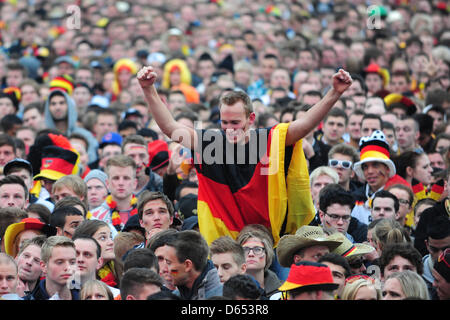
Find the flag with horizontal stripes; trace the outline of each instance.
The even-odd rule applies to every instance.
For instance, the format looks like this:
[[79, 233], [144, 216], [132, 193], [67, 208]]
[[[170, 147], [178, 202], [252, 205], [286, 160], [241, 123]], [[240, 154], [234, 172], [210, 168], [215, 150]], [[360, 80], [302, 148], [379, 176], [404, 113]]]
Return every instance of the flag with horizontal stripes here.
[[[257, 136], [257, 141], [251, 140], [245, 146], [249, 152], [250, 143], [257, 143], [264, 151], [255, 163], [249, 163], [249, 157], [244, 164], [234, 163], [216, 163], [209, 164], [199, 161], [193, 161], [198, 175], [199, 184], [198, 203], [197, 207], [200, 231], [209, 244], [220, 236], [226, 235], [236, 238], [242, 228], [250, 224], [261, 224], [271, 230], [275, 245], [283, 234], [294, 234], [300, 226], [310, 223], [314, 216], [315, 212], [310, 191], [308, 167], [302, 148], [302, 141], [298, 141], [294, 146], [286, 146], [285, 141], [289, 124], [281, 123], [270, 129], [259, 129]], [[265, 133], [267, 137], [267, 144], [260, 144]], [[206, 143], [202, 145], [202, 152], [206, 150], [210, 144]], [[225, 136], [222, 132], [221, 138], [223, 144], [227, 143]], [[197, 160], [200, 155], [196, 154]], [[204, 129], [201, 134], [205, 133]]]

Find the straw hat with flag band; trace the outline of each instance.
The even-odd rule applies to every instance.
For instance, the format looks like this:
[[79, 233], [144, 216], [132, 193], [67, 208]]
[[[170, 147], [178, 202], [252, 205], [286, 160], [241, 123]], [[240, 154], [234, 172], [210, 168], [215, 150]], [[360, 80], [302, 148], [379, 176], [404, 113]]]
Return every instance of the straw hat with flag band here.
[[67, 175], [76, 174], [79, 168], [76, 166], [79, 156], [75, 152], [55, 146], [45, 146], [42, 151], [42, 162], [40, 170], [40, 173], [35, 176], [33, 180], [47, 179], [55, 181]]
[[280, 240], [276, 249], [278, 259], [281, 265], [288, 268], [293, 262], [295, 254], [301, 249], [317, 245], [326, 246], [332, 251], [341, 245], [342, 241], [334, 239], [330, 239], [328, 235], [323, 231], [322, 227], [305, 225], [299, 228], [294, 235], [284, 235]]
[[379, 130], [375, 130], [371, 136], [365, 137], [360, 138], [360, 161], [354, 164], [354, 170], [360, 179], [365, 180], [364, 174], [362, 168], [362, 164], [369, 162], [380, 162], [386, 165], [389, 169], [389, 179], [396, 175], [396, 169], [395, 165], [391, 159], [390, 161], [389, 145], [386, 141], [384, 133]]
[[16, 238], [22, 231], [29, 230], [37, 230], [41, 232], [48, 237], [51, 236], [56, 235], [57, 231], [56, 228], [50, 225], [46, 224], [35, 218], [24, 218], [20, 222], [9, 225], [5, 232], [4, 239], [5, 248], [5, 252], [9, 255], [15, 257], [17, 253], [14, 247]]
[[325, 264], [307, 261], [303, 261], [296, 264], [292, 264], [286, 281], [277, 289], [280, 291], [289, 291], [301, 288], [305, 288], [307, 287], [312, 289], [330, 291], [337, 289], [339, 285], [334, 282], [330, 268]]
[[336, 253], [346, 258], [351, 257], [357, 257], [362, 256], [371, 252], [375, 250], [372, 246], [360, 243], [352, 243], [344, 234], [337, 232], [338, 233], [331, 234], [328, 238], [343, 242], [343, 243], [331, 252]]

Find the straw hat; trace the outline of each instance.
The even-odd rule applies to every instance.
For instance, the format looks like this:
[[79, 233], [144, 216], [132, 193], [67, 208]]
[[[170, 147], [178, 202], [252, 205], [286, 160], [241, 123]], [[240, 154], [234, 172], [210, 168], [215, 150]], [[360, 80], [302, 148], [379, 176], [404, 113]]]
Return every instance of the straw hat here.
[[295, 235], [286, 235], [281, 238], [279, 242], [276, 250], [279, 262], [284, 267], [290, 267], [294, 259], [294, 254], [301, 249], [317, 245], [327, 246], [331, 251], [338, 247], [343, 241], [328, 238], [330, 237], [323, 231], [322, 227], [314, 226], [302, 226], [296, 231]]
[[341, 241], [341, 245], [331, 252], [336, 253], [346, 258], [351, 257], [355, 257], [364, 255], [369, 253], [375, 250], [372, 246], [360, 243], [353, 243], [343, 234], [339, 232], [329, 235], [329, 238], [334, 240]]

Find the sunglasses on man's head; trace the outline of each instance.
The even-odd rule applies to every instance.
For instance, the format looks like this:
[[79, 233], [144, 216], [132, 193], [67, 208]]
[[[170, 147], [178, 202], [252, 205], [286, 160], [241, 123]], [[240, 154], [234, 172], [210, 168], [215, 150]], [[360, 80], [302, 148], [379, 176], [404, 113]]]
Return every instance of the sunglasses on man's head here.
[[340, 166], [345, 169], [349, 169], [351, 168], [353, 163], [350, 161], [344, 160], [330, 159], [329, 162], [329, 166], [333, 168]]
[[361, 268], [364, 263], [364, 262], [363, 258], [359, 258], [349, 261], [349, 263], [350, 267], [354, 269], [358, 269]]

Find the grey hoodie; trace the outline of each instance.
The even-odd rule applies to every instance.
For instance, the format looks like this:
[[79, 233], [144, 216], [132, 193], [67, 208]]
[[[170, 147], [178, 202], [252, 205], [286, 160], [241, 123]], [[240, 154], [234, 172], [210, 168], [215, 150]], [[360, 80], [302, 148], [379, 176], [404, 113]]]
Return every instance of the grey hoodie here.
[[45, 108], [44, 113], [45, 123], [46, 127], [52, 129], [56, 129], [55, 123], [49, 109], [49, 102], [51, 97], [57, 92], [62, 93], [64, 96], [68, 106], [67, 118], [68, 124], [68, 128], [67, 132], [61, 133], [68, 137], [72, 134], [75, 133], [83, 135], [89, 142], [89, 146], [87, 151], [89, 158], [89, 163], [96, 161], [98, 157], [97, 156], [98, 142], [90, 131], [76, 126], [78, 116], [76, 108], [75, 102], [68, 94], [61, 90], [52, 90], [45, 102]]

